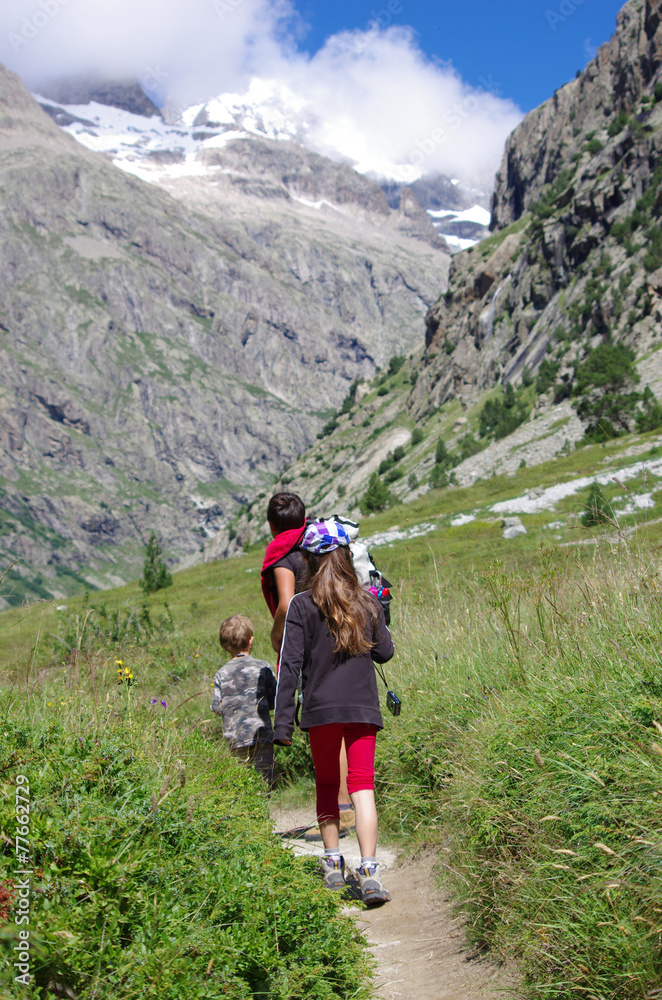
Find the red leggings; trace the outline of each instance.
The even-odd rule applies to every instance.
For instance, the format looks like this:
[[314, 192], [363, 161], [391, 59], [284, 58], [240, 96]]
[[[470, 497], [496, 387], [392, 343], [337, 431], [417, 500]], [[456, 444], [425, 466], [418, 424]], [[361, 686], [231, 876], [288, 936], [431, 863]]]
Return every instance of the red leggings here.
[[374, 789], [374, 763], [377, 726], [360, 723], [352, 724], [339, 723], [312, 727], [309, 731], [310, 746], [315, 769], [317, 810], [318, 822], [324, 822], [339, 818], [338, 795], [340, 784], [340, 763], [339, 758], [343, 736], [345, 741], [348, 763], [348, 774], [347, 783], [350, 794], [364, 789]]

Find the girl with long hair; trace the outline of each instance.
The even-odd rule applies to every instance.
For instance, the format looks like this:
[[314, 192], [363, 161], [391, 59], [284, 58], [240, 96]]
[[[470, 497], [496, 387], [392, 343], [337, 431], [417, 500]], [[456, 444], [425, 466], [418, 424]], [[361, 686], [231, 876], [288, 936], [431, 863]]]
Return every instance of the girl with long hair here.
[[363, 900], [369, 905], [381, 904], [391, 899], [382, 882], [376, 856], [378, 822], [374, 796], [374, 764], [376, 732], [383, 727], [373, 660], [383, 664], [393, 656], [394, 649], [381, 606], [374, 597], [359, 584], [351, 561], [350, 539], [342, 525], [332, 520], [308, 524], [300, 544], [309, 568], [309, 588], [292, 598], [287, 613], [281, 650], [274, 723], [274, 743], [290, 745], [294, 726], [296, 690], [300, 680], [303, 699], [300, 723], [302, 730], [308, 730], [316, 781], [317, 814], [325, 851], [321, 863], [325, 884], [332, 889], [345, 888], [345, 864], [339, 848], [338, 790], [340, 783], [339, 752], [344, 737], [347, 752], [349, 792], [356, 815], [356, 831], [362, 858], [356, 871]]

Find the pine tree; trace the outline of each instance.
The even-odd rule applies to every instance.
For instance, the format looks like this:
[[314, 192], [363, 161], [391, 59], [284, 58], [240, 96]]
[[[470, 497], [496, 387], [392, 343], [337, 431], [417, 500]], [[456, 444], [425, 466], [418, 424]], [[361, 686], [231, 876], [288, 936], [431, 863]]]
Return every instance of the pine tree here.
[[380, 511], [385, 509], [390, 503], [392, 499], [391, 493], [386, 485], [380, 478], [378, 473], [374, 472], [371, 477], [366, 491], [360, 502], [360, 508], [363, 514], [368, 514], [374, 511]]
[[143, 578], [138, 582], [145, 593], [152, 593], [170, 586], [173, 582], [172, 577], [161, 558], [161, 548], [153, 531], [147, 544], [143, 571]]
[[613, 511], [609, 502], [604, 495], [599, 484], [594, 481], [591, 485], [585, 507], [585, 511], [580, 520], [584, 527], [590, 527], [612, 523], [613, 524], [615, 519]]
[[642, 397], [633, 387], [641, 380], [634, 363], [635, 355], [631, 347], [621, 344], [603, 343], [589, 353], [585, 361], [578, 366], [574, 394], [580, 398], [573, 404], [579, 417], [590, 422], [585, 433], [586, 440], [603, 441], [629, 432], [630, 424], [636, 413], [636, 406]]

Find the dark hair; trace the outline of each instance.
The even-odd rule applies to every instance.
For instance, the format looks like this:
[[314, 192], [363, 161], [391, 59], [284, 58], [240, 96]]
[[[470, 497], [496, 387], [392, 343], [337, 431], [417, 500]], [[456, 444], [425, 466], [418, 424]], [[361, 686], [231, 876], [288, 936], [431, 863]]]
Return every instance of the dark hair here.
[[377, 601], [359, 584], [353, 565], [351, 553], [348, 547], [341, 546], [327, 553], [318, 555], [303, 551], [309, 571], [309, 584], [313, 601], [323, 614], [330, 632], [334, 639], [334, 651], [350, 656], [368, 652], [373, 646], [372, 635], [379, 616]]
[[243, 652], [247, 647], [254, 634], [254, 629], [252, 623], [248, 617], [240, 614], [229, 617], [221, 623], [219, 631], [219, 641], [222, 648], [228, 652], [232, 653]]
[[281, 492], [273, 495], [269, 502], [267, 510], [267, 518], [271, 527], [279, 533], [289, 530], [303, 527], [306, 515], [304, 503], [298, 495], [290, 493]]

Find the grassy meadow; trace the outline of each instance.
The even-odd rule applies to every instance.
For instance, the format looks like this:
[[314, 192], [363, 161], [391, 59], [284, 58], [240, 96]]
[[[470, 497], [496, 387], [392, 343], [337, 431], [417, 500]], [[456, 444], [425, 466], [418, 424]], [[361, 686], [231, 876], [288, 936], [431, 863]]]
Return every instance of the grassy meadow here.
[[[386, 675], [404, 703], [400, 718], [388, 717], [378, 742], [377, 785], [382, 835], [412, 851], [425, 842], [438, 852], [440, 877], [453, 892], [473, 946], [520, 965], [524, 998], [630, 1000], [662, 996], [662, 578], [659, 574], [661, 501], [644, 463], [660, 455], [656, 439], [632, 438], [579, 450], [511, 478], [496, 477], [466, 489], [444, 489], [363, 520], [361, 536], [428, 523], [435, 530], [374, 549], [377, 564], [394, 585], [393, 633], [397, 651]], [[79, 598], [14, 608], [0, 615], [2, 831], [12, 830], [17, 774], [30, 778], [32, 860], [31, 933], [33, 986], [17, 986], [5, 965], [2, 996], [153, 997], [368, 997], [371, 971], [352, 922], [268, 832], [268, 804], [256, 777], [229, 759], [209, 707], [212, 679], [221, 657], [216, 635], [220, 619], [241, 610], [256, 626], [256, 655], [273, 660], [268, 639], [270, 620], [260, 593], [261, 548], [176, 574], [172, 587], [144, 601], [137, 585]], [[594, 529], [581, 526], [588, 489], [560, 500], [554, 509], [520, 515], [528, 533], [506, 541], [491, 505], [522, 493], [642, 461], [636, 477], [603, 487], [615, 516]], [[11, 922], [16, 900], [13, 843], [3, 840], [0, 912], [8, 920], [0, 939], [10, 955], [18, 930]], [[303, 737], [279, 758], [294, 790], [311, 768]], [[650, 495], [648, 508], [636, 509], [640, 495]], [[475, 519], [451, 525], [462, 513]]]

